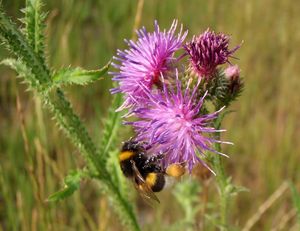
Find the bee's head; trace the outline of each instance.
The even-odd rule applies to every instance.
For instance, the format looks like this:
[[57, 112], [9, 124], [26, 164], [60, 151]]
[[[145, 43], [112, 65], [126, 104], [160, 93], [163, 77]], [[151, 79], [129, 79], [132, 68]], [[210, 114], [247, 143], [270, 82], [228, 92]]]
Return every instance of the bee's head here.
[[136, 151], [140, 149], [141, 148], [143, 147], [139, 144], [140, 143], [131, 139], [123, 143], [122, 150], [123, 151]]

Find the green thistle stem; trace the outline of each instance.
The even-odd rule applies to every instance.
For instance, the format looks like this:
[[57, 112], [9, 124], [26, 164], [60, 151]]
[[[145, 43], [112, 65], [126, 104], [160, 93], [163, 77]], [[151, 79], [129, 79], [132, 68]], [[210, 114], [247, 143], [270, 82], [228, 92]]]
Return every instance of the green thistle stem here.
[[[221, 226], [220, 230], [223, 231], [227, 231], [228, 229], [228, 211], [229, 197], [228, 193], [226, 189], [228, 185], [227, 177], [225, 171], [222, 156], [218, 155], [215, 155], [213, 161], [214, 169], [216, 172], [216, 178], [219, 192], [220, 200], [220, 210], [221, 222]], [[215, 143], [215, 147], [217, 151], [221, 152], [221, 147], [220, 143]], [[220, 129], [221, 121], [216, 121], [215, 125], [216, 129]], [[216, 136], [216, 140], [220, 140], [220, 134], [219, 132]]]
[[99, 157], [100, 155], [97, 151], [96, 147], [94, 143], [90, 137], [85, 127], [79, 118], [74, 112], [69, 102], [65, 98], [62, 91], [59, 88], [54, 95], [42, 95], [43, 100], [53, 113], [60, 127], [64, 130], [67, 135], [71, 140], [78, 148], [84, 156], [88, 163], [89, 168], [96, 173], [97, 179], [101, 180], [105, 184], [105, 188], [108, 194], [113, 198], [113, 202], [115, 203], [115, 207], [120, 216], [122, 221], [132, 230], [140, 230], [134, 214], [132, 207], [128, 201], [121, 194], [118, 187], [112, 180], [110, 175], [106, 169], [105, 163]]

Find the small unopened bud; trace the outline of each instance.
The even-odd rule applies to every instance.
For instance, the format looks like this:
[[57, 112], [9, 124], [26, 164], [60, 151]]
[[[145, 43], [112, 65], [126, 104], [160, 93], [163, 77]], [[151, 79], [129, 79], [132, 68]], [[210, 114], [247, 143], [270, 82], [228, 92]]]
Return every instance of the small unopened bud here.
[[238, 65], [232, 65], [228, 67], [227, 67], [224, 71], [226, 78], [231, 79], [229, 78], [235, 77], [239, 77], [240, 73], [240, 67], [239, 69]]
[[224, 70], [224, 73], [226, 78], [229, 82], [229, 86], [228, 87], [230, 94], [235, 94], [239, 92], [241, 88], [242, 83], [241, 85], [240, 72], [240, 68], [237, 66], [239, 65], [232, 65], [230, 66]]

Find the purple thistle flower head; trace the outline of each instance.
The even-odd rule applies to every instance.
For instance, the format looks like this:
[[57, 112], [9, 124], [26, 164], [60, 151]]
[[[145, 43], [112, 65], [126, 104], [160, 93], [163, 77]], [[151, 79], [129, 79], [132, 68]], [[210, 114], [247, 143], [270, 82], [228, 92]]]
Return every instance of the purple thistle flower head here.
[[173, 89], [168, 90], [166, 85], [163, 81], [163, 90], [154, 94], [147, 89], [147, 86], [141, 86], [148, 96], [147, 101], [143, 106], [135, 109], [134, 114], [140, 119], [134, 122], [128, 122], [125, 124], [132, 124], [137, 133], [136, 140], [146, 142], [150, 145], [149, 153], [161, 153], [165, 155], [162, 161], [165, 168], [174, 163], [185, 163], [190, 173], [196, 163], [201, 163], [213, 172], [203, 160], [198, 155], [204, 156], [206, 151], [211, 151], [222, 155], [226, 155], [217, 151], [212, 148], [212, 143], [230, 143], [220, 141], [206, 135], [209, 133], [221, 132], [225, 130], [217, 130], [211, 126], [211, 122], [216, 119], [219, 113], [222, 109], [214, 113], [203, 115], [198, 115], [202, 105], [206, 94], [201, 98], [196, 97], [200, 80], [193, 90], [190, 90], [188, 85], [185, 90], [182, 90], [181, 81], [176, 77], [176, 91]]
[[191, 42], [189, 42], [184, 46], [186, 50], [190, 57], [190, 64], [192, 71], [196, 73], [198, 76], [202, 77], [204, 76], [208, 78], [213, 75], [218, 65], [225, 64], [232, 55], [240, 46], [237, 46], [231, 50], [228, 49], [230, 37], [222, 33], [216, 34], [208, 29], [197, 37], [194, 36]]
[[138, 99], [142, 99], [147, 96], [140, 86], [141, 84], [148, 89], [151, 89], [153, 85], [160, 85], [160, 81], [159, 77], [163, 74], [174, 70], [174, 63], [178, 60], [174, 56], [175, 52], [182, 47], [182, 44], [187, 34], [187, 31], [182, 34], [182, 25], [179, 32], [176, 36], [175, 33], [177, 25], [177, 20], [174, 20], [169, 30], [161, 31], [156, 20], [154, 24], [156, 30], [152, 33], [148, 33], [144, 27], [137, 32], [138, 40], [135, 42], [131, 40], [129, 41], [125, 40], [129, 47], [130, 48], [123, 51], [119, 50], [117, 52], [117, 56], [113, 59], [119, 62], [119, 64], [113, 63], [112, 65], [119, 70], [110, 74], [114, 75], [113, 80], [118, 82], [119, 86], [117, 88], [111, 89], [111, 93], [116, 93], [121, 92], [125, 94], [125, 101], [119, 109], [127, 108], [138, 103]]

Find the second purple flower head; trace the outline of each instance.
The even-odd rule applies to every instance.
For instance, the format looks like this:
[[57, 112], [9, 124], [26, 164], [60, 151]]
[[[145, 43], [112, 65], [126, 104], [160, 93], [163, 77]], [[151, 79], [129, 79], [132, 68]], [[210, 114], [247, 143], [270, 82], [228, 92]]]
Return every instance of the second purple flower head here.
[[198, 36], [194, 36], [191, 42], [189, 42], [185, 45], [185, 49], [189, 56], [190, 62], [190, 67], [193, 72], [200, 77], [204, 77], [209, 78], [215, 72], [218, 65], [221, 65], [226, 63], [232, 55], [239, 47], [239, 45], [230, 50], [229, 47], [229, 41], [230, 37], [222, 33], [216, 34], [208, 29], [206, 31]]

